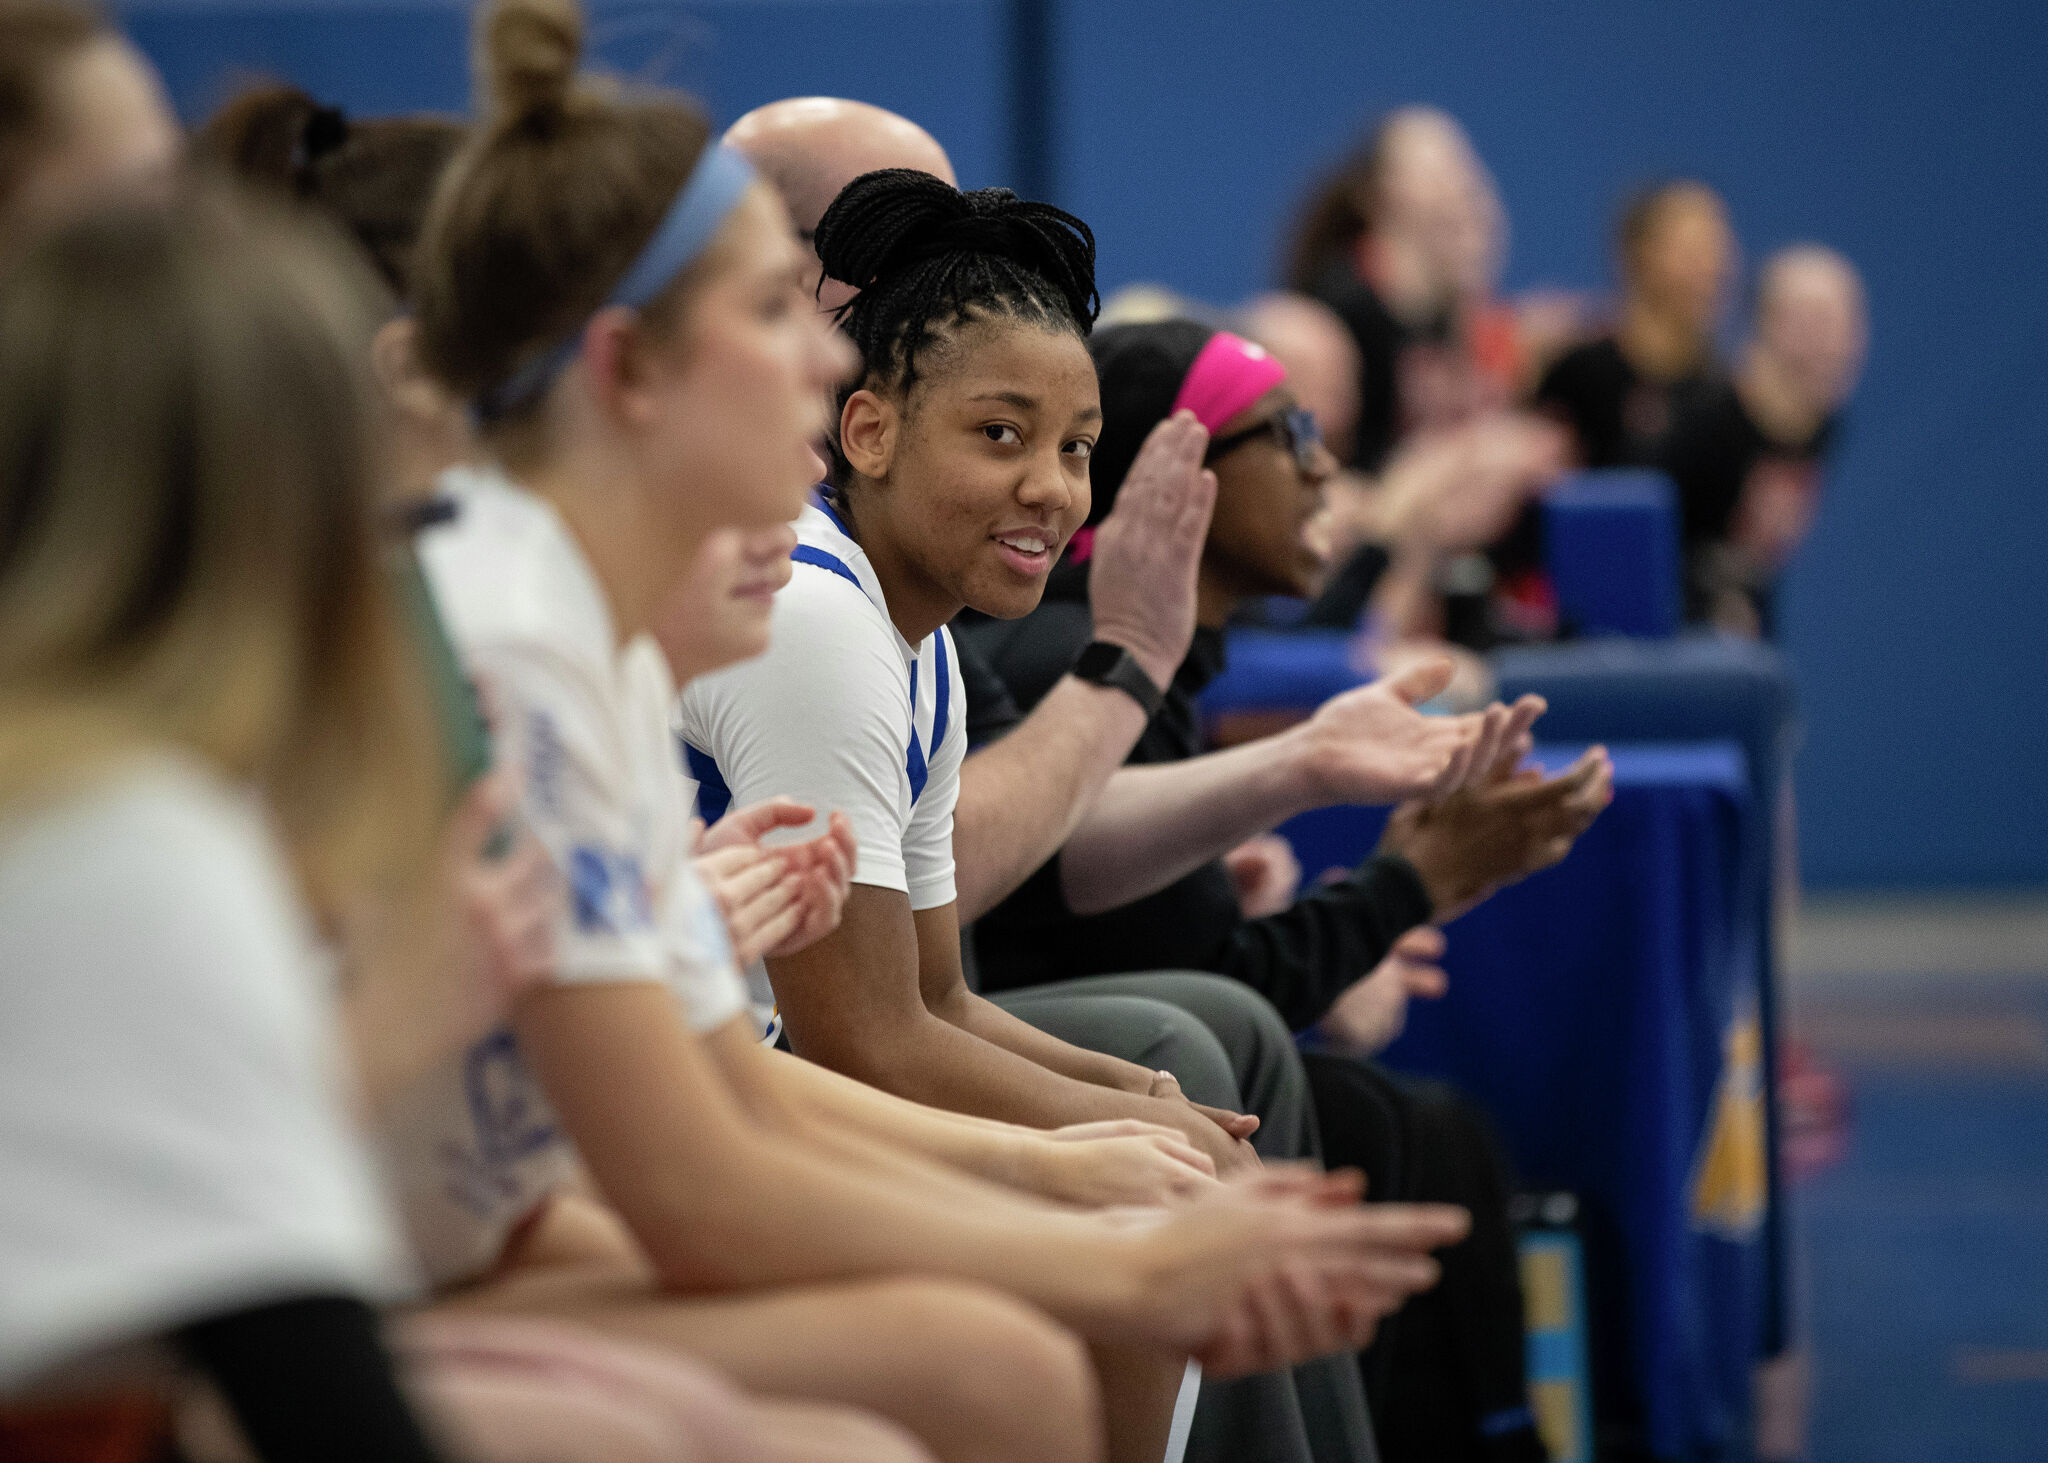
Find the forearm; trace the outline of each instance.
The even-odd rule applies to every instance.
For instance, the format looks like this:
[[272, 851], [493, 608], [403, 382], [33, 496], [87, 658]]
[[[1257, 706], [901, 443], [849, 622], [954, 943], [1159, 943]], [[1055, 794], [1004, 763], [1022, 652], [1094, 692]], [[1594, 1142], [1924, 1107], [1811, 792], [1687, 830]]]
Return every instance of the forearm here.
[[1297, 734], [1293, 732], [1175, 763], [1121, 768], [1112, 778], [1060, 853], [1061, 888], [1069, 908], [1078, 915], [1104, 912], [1156, 892], [1240, 844], [1316, 804]]
[[963, 923], [971, 921], [1003, 899], [1065, 844], [1146, 726], [1143, 710], [1125, 693], [1063, 677], [1019, 726], [996, 743], [971, 755], [963, 765], [954, 836], [958, 899]]
[[761, 1055], [769, 1077], [789, 1109], [814, 1124], [846, 1131], [1009, 1187], [1030, 1188], [1030, 1146], [1050, 1141], [1033, 1129], [914, 1103], [784, 1052], [766, 1051]]
[[733, 1290], [915, 1272], [978, 1281], [1010, 1292], [1093, 1334], [1115, 1333], [1128, 1305], [1128, 1242], [1094, 1222], [930, 1166], [847, 1133], [801, 1139], [759, 1128], [741, 1159], [712, 1183], [679, 1170], [667, 1185], [674, 1201], [654, 1222], [659, 1235], [640, 1234], [666, 1283], [688, 1290]]
[[1142, 1066], [1102, 1053], [1082, 1048], [1043, 1031], [983, 997], [970, 992], [963, 985], [933, 1013], [1000, 1048], [1074, 1080], [1129, 1093], [1149, 1092], [1155, 1074]]

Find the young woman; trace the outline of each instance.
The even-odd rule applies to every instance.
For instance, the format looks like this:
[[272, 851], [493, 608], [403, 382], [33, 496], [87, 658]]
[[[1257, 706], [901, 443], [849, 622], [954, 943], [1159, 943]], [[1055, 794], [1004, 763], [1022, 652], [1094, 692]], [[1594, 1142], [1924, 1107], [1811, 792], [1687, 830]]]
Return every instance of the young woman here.
[[1534, 394], [1534, 404], [1571, 428], [1577, 461], [1590, 468], [1654, 465], [1675, 422], [1713, 391], [1724, 375], [1714, 338], [1737, 266], [1737, 245], [1722, 199], [1702, 182], [1674, 180], [1631, 198], [1621, 217], [1615, 243], [1622, 292], [1612, 330], [1565, 353], [1545, 373]]
[[[478, 26], [493, 113], [441, 189], [422, 247], [415, 300], [423, 358], [443, 383], [473, 401], [500, 471], [459, 484], [457, 520], [428, 534], [423, 555], [460, 647], [496, 702], [525, 785], [521, 811], [567, 874], [573, 896], [552, 981], [516, 1005], [511, 1042], [474, 1053], [453, 1130], [416, 1146], [433, 1164], [451, 1254], [468, 1257], [468, 1305], [548, 1310], [681, 1345], [762, 1391], [867, 1404], [901, 1421], [945, 1459], [1091, 1459], [1109, 1438], [1121, 1458], [1157, 1449], [1164, 1417], [1110, 1403], [1104, 1418], [1078, 1344], [1021, 1298], [1100, 1339], [1201, 1356], [1224, 1370], [1253, 1368], [1338, 1344], [1358, 1318], [1431, 1274], [1418, 1249], [1459, 1227], [1457, 1215], [1413, 1216], [1420, 1243], [1392, 1258], [1371, 1248], [1368, 1216], [1330, 1201], [1352, 1191], [1342, 1180], [1278, 1175], [1257, 1192], [1232, 1188], [1138, 1230], [1020, 1199], [928, 1162], [914, 1134], [937, 1121], [761, 1046], [717, 913], [690, 865], [688, 813], [669, 729], [675, 689], [645, 638], [715, 529], [769, 530], [797, 515], [811, 472], [820, 400], [851, 362], [799, 293], [804, 263], [780, 207], [685, 103], [657, 92], [612, 99], [574, 84], [581, 18], [562, 2], [504, 0]], [[621, 1246], [532, 1217], [566, 1135], [631, 1234]], [[816, 862], [844, 862], [828, 832]]]
[[350, 1120], [332, 991], [312, 950], [313, 925], [421, 875], [442, 791], [422, 688], [385, 602], [361, 360], [369, 336], [350, 274], [313, 246], [205, 199], [58, 225], [21, 250], [0, 281], [0, 965], [0, 1262], [10, 1293], [0, 1313], [0, 1394], [59, 1393], [118, 1344], [169, 1336], [216, 1381], [261, 1457], [428, 1459], [433, 1453], [394, 1381], [370, 1304], [403, 1283], [406, 1268]]
[[[602, 1338], [585, 1328], [506, 1317], [410, 1315], [392, 1330], [395, 1348], [411, 1389], [479, 1463], [530, 1458], [676, 1463], [706, 1455], [758, 1463], [892, 1463], [925, 1454], [896, 1428], [844, 1410], [759, 1402], [675, 1355]], [[546, 852], [528, 832], [506, 836], [517, 788], [504, 769], [487, 776], [488, 741], [413, 557], [402, 556], [401, 590], [434, 679], [452, 773], [473, 785], [442, 836], [442, 860], [463, 917], [438, 941], [395, 930], [383, 945], [414, 937], [415, 948], [379, 971], [352, 960], [346, 1007], [359, 1071], [371, 1100], [403, 1094], [410, 1081], [500, 1020], [507, 1000], [553, 967], [561, 883]], [[293, 87], [269, 85], [239, 94], [210, 119], [194, 140], [198, 158], [275, 195], [357, 244], [388, 290], [387, 311], [409, 295], [412, 253], [435, 186], [465, 134], [456, 123], [431, 116], [351, 120]], [[386, 399], [400, 522], [434, 517], [433, 480], [470, 451], [467, 426], [412, 362], [411, 321], [402, 315], [381, 325], [372, 350]], [[206, 1440], [204, 1412], [186, 1419], [188, 1452]], [[762, 910], [758, 897], [735, 910], [741, 919]]]

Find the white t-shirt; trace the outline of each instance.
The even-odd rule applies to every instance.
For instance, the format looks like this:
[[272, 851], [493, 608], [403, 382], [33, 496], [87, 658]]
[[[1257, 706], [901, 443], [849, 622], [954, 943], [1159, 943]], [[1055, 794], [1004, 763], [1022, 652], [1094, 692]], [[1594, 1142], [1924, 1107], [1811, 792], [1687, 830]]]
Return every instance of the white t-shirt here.
[[678, 723], [707, 820], [724, 809], [784, 793], [825, 813], [844, 811], [852, 823], [858, 846], [854, 882], [906, 892], [913, 910], [940, 907], [955, 899], [952, 829], [965, 743], [965, 699], [949, 634], [943, 627], [913, 648], [889, 620], [879, 581], [867, 557], [827, 508], [814, 503], [797, 520], [798, 547], [792, 580], [775, 596], [770, 650], [753, 660], [692, 682], [680, 697]]
[[[606, 600], [577, 544], [550, 505], [493, 472], [459, 471], [445, 475], [441, 486], [457, 505], [454, 520], [421, 535], [420, 553], [436, 602], [467, 671], [480, 683], [498, 761], [522, 776], [521, 818], [554, 858], [569, 891], [554, 979], [563, 983], [656, 982], [673, 988], [691, 1029], [708, 1032], [747, 1012], [747, 993], [734, 962], [721, 915], [690, 863], [691, 800], [669, 724], [675, 692], [664, 656], [645, 636], [619, 648]], [[400, 1097], [386, 1127], [414, 1240], [437, 1283], [475, 1273], [495, 1259], [511, 1226], [571, 1172], [575, 1154], [506, 1029], [499, 1029]]]
[[393, 1300], [411, 1285], [411, 1272], [391, 1214], [353, 1120], [333, 994], [280, 851], [256, 798], [167, 753], [140, 759], [59, 803], [0, 823], [0, 1394], [101, 1348], [268, 1301], [327, 1292]]

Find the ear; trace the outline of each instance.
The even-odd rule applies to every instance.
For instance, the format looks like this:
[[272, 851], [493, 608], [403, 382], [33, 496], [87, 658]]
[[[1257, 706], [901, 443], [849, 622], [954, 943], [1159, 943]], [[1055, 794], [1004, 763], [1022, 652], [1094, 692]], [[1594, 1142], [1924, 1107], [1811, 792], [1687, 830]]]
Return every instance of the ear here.
[[446, 393], [426, 372], [419, 359], [417, 322], [407, 316], [386, 321], [375, 333], [371, 347], [372, 371], [381, 389], [403, 414], [417, 419], [440, 418], [451, 407]]
[[645, 425], [658, 410], [642, 389], [648, 384], [649, 365], [635, 312], [620, 305], [600, 309], [587, 323], [583, 333], [580, 358], [593, 395], [604, 415], [620, 418], [633, 425]]
[[886, 477], [893, 460], [901, 419], [896, 405], [866, 388], [853, 393], [843, 407], [839, 426], [841, 451], [855, 472], [871, 481]]

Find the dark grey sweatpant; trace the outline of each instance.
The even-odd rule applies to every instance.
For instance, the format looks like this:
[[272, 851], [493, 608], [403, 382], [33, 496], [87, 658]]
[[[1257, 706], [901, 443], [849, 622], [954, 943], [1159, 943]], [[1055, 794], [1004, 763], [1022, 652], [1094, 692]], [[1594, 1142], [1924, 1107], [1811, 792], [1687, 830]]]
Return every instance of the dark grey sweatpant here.
[[[1291, 1035], [1270, 1002], [1238, 981], [1193, 971], [1153, 973], [1092, 977], [992, 994], [989, 999], [1041, 1030], [1081, 1047], [1173, 1073], [1190, 1100], [1256, 1114], [1262, 1123], [1252, 1142], [1263, 1158], [1313, 1159], [1320, 1153], [1307, 1079]], [[1187, 1453], [1188, 1463], [1378, 1463], [1356, 1357], [1345, 1353], [1282, 1372], [1203, 1386]]]

